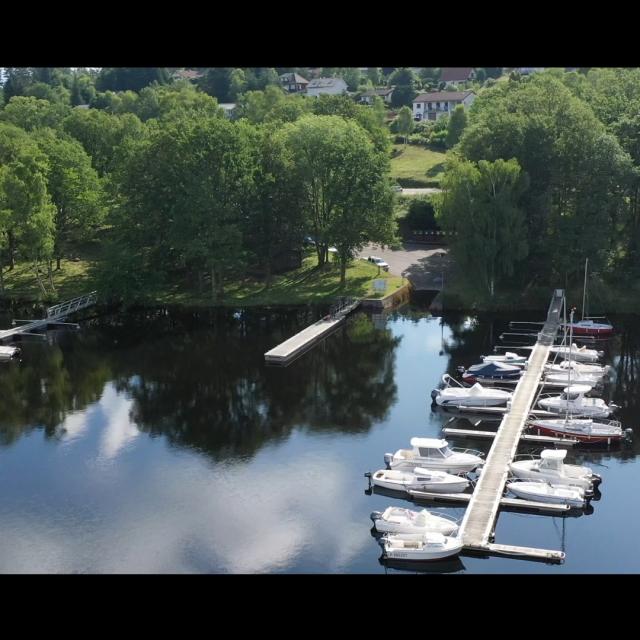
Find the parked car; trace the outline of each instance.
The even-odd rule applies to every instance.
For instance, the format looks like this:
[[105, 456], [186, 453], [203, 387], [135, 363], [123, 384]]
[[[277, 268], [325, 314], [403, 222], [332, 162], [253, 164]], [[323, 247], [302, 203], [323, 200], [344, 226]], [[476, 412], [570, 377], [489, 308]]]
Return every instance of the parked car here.
[[307, 247], [310, 246], [316, 246], [316, 242], [315, 241], [312, 237], [308, 236], [303, 239], [303, 246]]
[[385, 271], [389, 271], [389, 264], [387, 263], [382, 259], [378, 257], [374, 256], [368, 256], [367, 260], [377, 265], [377, 266]]

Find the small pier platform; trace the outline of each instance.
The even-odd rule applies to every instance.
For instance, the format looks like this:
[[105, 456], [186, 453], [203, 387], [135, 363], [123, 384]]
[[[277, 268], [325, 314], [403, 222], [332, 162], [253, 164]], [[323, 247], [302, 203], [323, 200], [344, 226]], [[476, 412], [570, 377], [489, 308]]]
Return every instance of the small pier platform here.
[[301, 354], [318, 341], [326, 336], [335, 329], [345, 320], [346, 316], [360, 305], [360, 300], [354, 300], [350, 299], [333, 308], [329, 314], [264, 354], [265, 359], [267, 363], [285, 365]]

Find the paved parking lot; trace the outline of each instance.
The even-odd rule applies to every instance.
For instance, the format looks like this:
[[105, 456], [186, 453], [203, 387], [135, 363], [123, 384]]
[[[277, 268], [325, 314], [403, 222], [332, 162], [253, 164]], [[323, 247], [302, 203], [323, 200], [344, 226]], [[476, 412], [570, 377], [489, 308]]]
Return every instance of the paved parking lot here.
[[409, 279], [416, 290], [441, 290], [443, 275], [446, 283], [447, 274], [451, 267], [450, 258], [446, 247], [434, 247], [430, 245], [408, 243], [404, 243], [401, 250], [381, 249], [376, 245], [367, 245], [358, 256], [365, 258], [370, 255], [382, 258], [389, 264], [389, 272], [397, 275], [401, 275]]

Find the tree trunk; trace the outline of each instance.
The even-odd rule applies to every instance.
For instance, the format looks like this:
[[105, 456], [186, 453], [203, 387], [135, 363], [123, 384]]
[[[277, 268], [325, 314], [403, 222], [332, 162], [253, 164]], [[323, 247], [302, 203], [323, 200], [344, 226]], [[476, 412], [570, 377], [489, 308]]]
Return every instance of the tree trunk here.
[[15, 252], [15, 237], [12, 230], [8, 231], [9, 249], [9, 270], [13, 270], [15, 263], [14, 250]]
[[2, 253], [0, 250], [0, 294], [4, 294], [4, 279], [3, 272], [4, 262]]
[[211, 289], [212, 299], [215, 303], [216, 299], [216, 284], [215, 271], [213, 267], [212, 267], [210, 271], [211, 275]]
[[61, 257], [62, 256], [58, 255], [56, 257], [56, 270], [60, 270], [61, 268]]
[[36, 260], [34, 264], [35, 266], [35, 273], [37, 282], [42, 292], [45, 297], [47, 296], [47, 292], [42, 281], [40, 277], [39, 266], [38, 260], [37, 262]]
[[341, 287], [344, 287], [346, 282], [346, 274], [347, 260], [341, 256], [340, 263], [340, 283]]
[[55, 295], [56, 291], [53, 281], [52, 272], [52, 261], [48, 259], [48, 277], [51, 288], [53, 293], [54, 293]]

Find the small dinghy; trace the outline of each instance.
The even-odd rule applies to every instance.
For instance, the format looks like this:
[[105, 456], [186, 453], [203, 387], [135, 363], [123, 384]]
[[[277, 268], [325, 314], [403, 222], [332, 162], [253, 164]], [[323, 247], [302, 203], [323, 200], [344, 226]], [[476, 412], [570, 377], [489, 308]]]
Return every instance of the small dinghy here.
[[566, 450], [547, 449], [542, 451], [540, 458], [527, 459], [514, 461], [510, 465], [511, 472], [518, 478], [528, 480], [538, 480], [582, 488], [588, 493], [592, 493], [594, 485], [601, 483], [601, 477], [593, 472], [589, 467], [576, 465], [566, 464], [563, 461], [567, 454]]
[[549, 372], [544, 374], [544, 382], [549, 383], [563, 384], [566, 386], [572, 384], [582, 384], [594, 387], [598, 386], [602, 384], [602, 376], [595, 374], [589, 374], [570, 371], [566, 371], [562, 372]]
[[447, 472], [417, 468], [412, 471], [390, 470], [379, 470], [371, 475], [371, 480], [374, 485], [382, 488], [400, 491], [415, 490], [440, 493], [461, 493], [471, 484], [468, 479], [446, 473]]
[[510, 365], [523, 365], [527, 363], [528, 357], [519, 355], [513, 352], [507, 352], [501, 355], [481, 356], [484, 363], [493, 362], [502, 363]]
[[[470, 388], [464, 387], [447, 374], [445, 374], [442, 379], [446, 386], [442, 389], [434, 389], [431, 395], [436, 404], [443, 406], [451, 406], [480, 407], [505, 405], [511, 398], [513, 394], [510, 392], [498, 389], [488, 389], [477, 383]], [[458, 386], [450, 386], [453, 381]]]
[[586, 506], [587, 502], [584, 490], [578, 487], [572, 487], [564, 485], [533, 481], [527, 482], [513, 481], [506, 484], [507, 488], [515, 495], [519, 498], [533, 501], [557, 504], [566, 504], [571, 506], [580, 508]]
[[383, 457], [389, 469], [408, 469], [419, 467], [456, 473], [468, 472], [483, 464], [482, 453], [474, 450], [464, 450], [460, 451], [449, 448], [447, 441], [443, 439], [413, 437], [410, 441], [411, 449], [400, 449], [393, 454], [387, 452]]
[[523, 372], [521, 367], [499, 362], [482, 362], [484, 363], [474, 365], [468, 368], [462, 375], [463, 381], [470, 384], [477, 382], [481, 382], [488, 381], [492, 382], [504, 380], [516, 380], [520, 378]]
[[437, 515], [426, 510], [416, 511], [410, 509], [397, 507], [389, 507], [383, 512], [373, 511], [371, 515], [375, 530], [382, 533], [421, 534], [429, 532], [440, 533], [444, 535], [451, 535], [456, 533], [459, 527], [456, 521], [452, 518], [443, 514]]
[[595, 418], [606, 418], [618, 407], [615, 405], [607, 405], [601, 398], [588, 398], [583, 395], [593, 388], [589, 385], [573, 385], [565, 388], [560, 396], [552, 396], [540, 399], [538, 403], [540, 407], [552, 413], [565, 414], [565, 413], [577, 416], [583, 416]]
[[383, 539], [382, 544], [385, 557], [394, 559], [417, 560], [434, 560], [444, 558], [458, 554], [463, 546], [462, 540], [455, 536], [448, 536], [438, 533], [426, 533], [416, 540], [413, 535], [393, 534], [387, 534]]
[[624, 430], [619, 421], [610, 420], [606, 421], [598, 421], [588, 418], [579, 418], [567, 417], [554, 419], [534, 419], [529, 422], [529, 428], [539, 434], [574, 438], [583, 443], [594, 443], [592, 444], [618, 442], [630, 438], [632, 430]]

